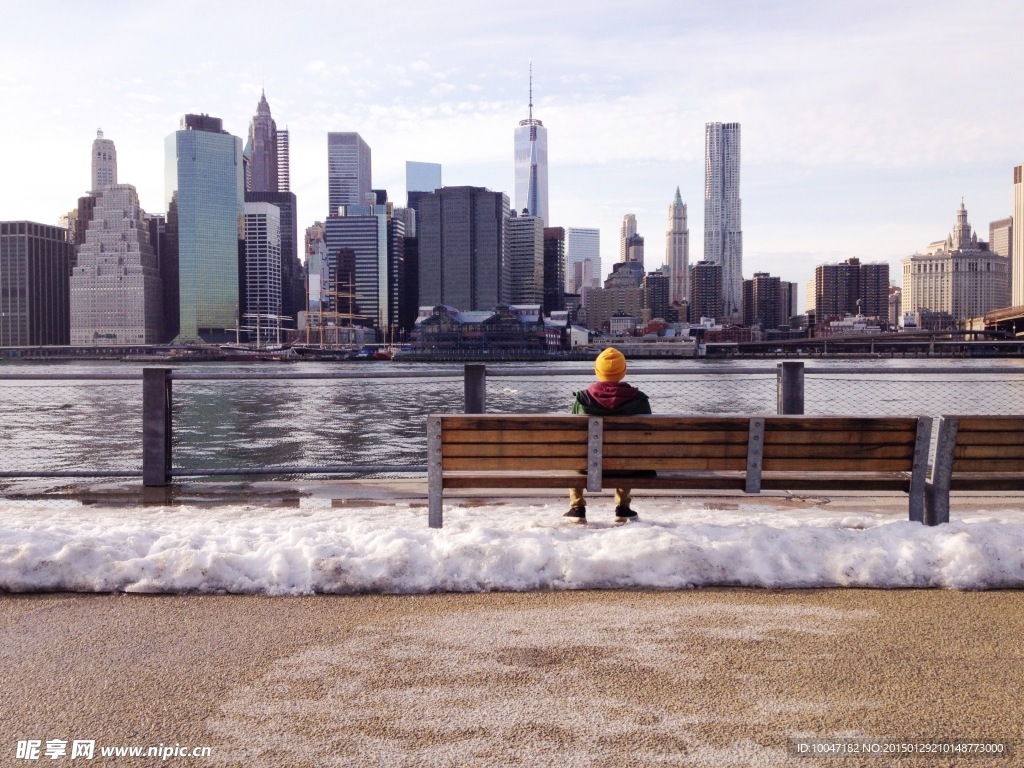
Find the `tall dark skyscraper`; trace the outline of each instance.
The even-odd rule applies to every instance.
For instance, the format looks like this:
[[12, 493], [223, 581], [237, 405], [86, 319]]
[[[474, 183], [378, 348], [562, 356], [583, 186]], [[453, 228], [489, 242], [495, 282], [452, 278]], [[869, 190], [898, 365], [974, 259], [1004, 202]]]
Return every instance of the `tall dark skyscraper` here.
[[278, 192], [278, 148], [276, 124], [271, 115], [270, 107], [263, 92], [256, 113], [251, 122], [248, 141], [245, 153], [248, 159], [246, 178], [246, 191], [265, 192]]
[[405, 233], [403, 213], [384, 200], [380, 205], [344, 205], [337, 214], [326, 217], [324, 238], [328, 249], [329, 270], [333, 289], [340, 290], [338, 307], [352, 309], [351, 324], [377, 328], [380, 341], [388, 341], [398, 329], [403, 298]]
[[509, 244], [508, 240], [510, 209], [508, 195], [477, 187], [444, 187], [420, 198], [418, 234], [419, 244], [419, 306], [450, 305], [462, 310], [493, 311], [498, 304], [509, 303]]
[[280, 209], [281, 314], [292, 319], [284, 328], [295, 328], [299, 312], [305, 305], [305, 284], [297, 237], [297, 203], [295, 195], [289, 191], [290, 181], [289, 135], [286, 130], [278, 131], [264, 92], [257, 107], [257, 111], [251, 122], [246, 150], [246, 203], [271, 203]]
[[76, 251], [66, 229], [27, 221], [0, 222], [0, 346], [68, 345], [70, 339], [69, 298], [70, 273]]
[[329, 215], [337, 215], [339, 206], [368, 204], [367, 195], [372, 192], [371, 171], [371, 149], [357, 132], [330, 132], [328, 136], [328, 153]]
[[566, 237], [564, 227], [545, 227], [544, 232], [544, 265], [543, 288], [543, 313], [549, 316], [552, 312], [564, 310], [566, 257], [565, 243]]
[[717, 319], [722, 317], [722, 265], [708, 260], [703, 260], [691, 266], [689, 279], [690, 289], [689, 320], [693, 323], [697, 323], [703, 317]]

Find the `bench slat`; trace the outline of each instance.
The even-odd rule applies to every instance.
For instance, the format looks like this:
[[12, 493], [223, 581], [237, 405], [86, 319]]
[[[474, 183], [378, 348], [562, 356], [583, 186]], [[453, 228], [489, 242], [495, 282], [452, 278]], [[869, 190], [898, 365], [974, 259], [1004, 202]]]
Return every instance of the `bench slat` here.
[[813, 445], [852, 444], [895, 445], [913, 444], [916, 437], [916, 429], [897, 431], [866, 430], [862, 431], [852, 430], [841, 430], [833, 432], [798, 432], [787, 430], [766, 431], [764, 441], [765, 445]]
[[746, 469], [746, 460], [745, 456], [741, 458], [716, 458], [712, 457], [696, 458], [644, 458], [640, 459], [624, 458], [605, 458], [603, 465], [604, 470], [621, 471], [666, 470], [729, 470], [742, 471]]
[[862, 432], [867, 431], [893, 431], [912, 432], [916, 430], [917, 418], [893, 417], [818, 417], [792, 416], [786, 417], [770, 416], [765, 418], [765, 433], [772, 431], [828, 432], [845, 431]]
[[888, 459], [867, 459], [849, 458], [838, 462], [834, 459], [815, 459], [811, 458], [791, 459], [764, 457], [764, 471], [795, 471], [830, 472], [838, 477], [850, 472], [886, 472], [909, 471], [911, 464], [908, 460]]
[[443, 471], [465, 470], [506, 471], [524, 470], [529, 471], [555, 469], [586, 471], [586, 458], [526, 457], [456, 457], [443, 459]]
[[504, 444], [494, 443], [473, 444], [463, 443], [444, 444], [442, 448], [442, 456], [445, 460], [445, 466], [449, 458], [492, 457], [521, 458], [577, 458], [585, 460], [587, 453], [586, 443], [579, 444], [549, 443], [541, 445], [509, 443]]
[[711, 443], [723, 445], [732, 445], [736, 444], [745, 446], [748, 438], [748, 429], [744, 426], [743, 430], [656, 430], [613, 431], [604, 433], [604, 445], [631, 445], [641, 442], [648, 444], [706, 444]]
[[766, 462], [772, 459], [812, 459], [816, 458], [847, 459], [904, 459], [909, 470], [914, 454], [914, 442], [891, 445], [871, 445], [854, 443], [838, 445], [831, 444], [823, 445], [802, 444], [788, 445], [765, 445], [764, 458]]
[[586, 476], [578, 473], [560, 472], [535, 472], [527, 475], [505, 472], [484, 473], [474, 472], [443, 473], [443, 484], [445, 488], [460, 488], [464, 489], [481, 488], [563, 488], [567, 490], [572, 487], [583, 488], [586, 484]]
[[583, 415], [495, 415], [489, 416], [485, 414], [475, 415], [451, 415], [439, 416], [444, 432], [452, 429], [475, 430], [561, 430], [586, 432], [588, 428], [588, 418]]
[[605, 440], [610, 433], [617, 431], [643, 432], [676, 431], [716, 432], [721, 431], [738, 431], [746, 433], [750, 419], [742, 417], [717, 417], [671, 416], [667, 415], [655, 416], [604, 416]]
[[747, 454], [747, 448], [745, 444], [736, 445], [728, 444], [724, 445], [706, 444], [701, 445], [687, 444], [652, 444], [639, 443], [635, 444], [623, 444], [605, 445], [604, 452], [604, 460], [635, 457], [639, 459], [648, 457], [669, 458], [745, 458]]
[[976, 431], [974, 432], [958, 432], [956, 443], [959, 446], [985, 445], [990, 446], [1019, 446], [1024, 445], [1024, 431], [1003, 433], [988, 431]]
[[450, 429], [443, 432], [443, 444], [464, 443], [501, 443], [505, 442], [518, 443], [576, 443], [586, 446], [587, 430], [504, 430], [488, 429], [476, 430]]
[[955, 459], [985, 459], [989, 458], [1000, 459], [1024, 459], [1024, 445], [964, 445], [958, 438], [954, 453]]
[[1001, 473], [1024, 472], [1024, 459], [1009, 459], [1003, 460], [991, 458], [985, 459], [955, 459], [953, 465], [953, 477], [962, 472], [989, 473]]
[[1014, 431], [1024, 431], [1024, 417], [1016, 416], [954, 416], [946, 418], [954, 418], [959, 420], [958, 431], [973, 432], [995, 431], [999, 432]]
[[951, 489], [965, 491], [991, 491], [1024, 490], [1024, 476], [1021, 472], [1007, 473], [988, 472], [976, 473], [959, 472], [951, 477]]

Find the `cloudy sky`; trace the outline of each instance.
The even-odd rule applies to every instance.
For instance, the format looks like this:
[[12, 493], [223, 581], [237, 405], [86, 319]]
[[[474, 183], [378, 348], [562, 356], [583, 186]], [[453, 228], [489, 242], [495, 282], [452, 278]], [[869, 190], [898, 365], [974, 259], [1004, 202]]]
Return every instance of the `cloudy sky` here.
[[120, 182], [135, 184], [147, 211], [164, 211], [164, 139], [187, 111], [221, 116], [228, 131], [244, 137], [263, 87], [278, 125], [292, 132], [292, 188], [298, 197], [300, 228], [327, 214], [326, 133], [357, 130], [372, 148], [373, 185], [404, 202], [406, 160], [440, 162], [445, 185], [479, 185], [512, 194], [513, 129], [527, 113], [529, 61], [534, 61], [534, 115], [548, 127], [551, 225], [600, 227], [605, 270], [618, 255], [618, 226], [627, 211], [636, 214], [649, 269], [663, 263], [667, 208], [678, 185], [689, 208], [691, 262], [700, 258], [703, 241], [703, 139], [705, 122], [741, 122], [744, 275], [762, 271], [805, 283], [816, 264], [848, 258], [891, 262], [896, 283], [900, 259], [950, 232], [962, 196], [974, 227], [987, 240], [989, 221], [1012, 214], [1012, 166], [1024, 163], [1023, 100], [1024, 47], [1019, 41], [1024, 5], [1008, 0], [795, 0], [791, 2], [656, 0], [633, 3], [523, 0], [500, 4], [453, 0], [379, 3], [179, 0], [175, 2], [0, 0], [5, 39], [0, 51], [0, 146], [5, 147], [0, 189], [0, 219], [54, 223], [89, 186], [91, 143], [98, 127], [117, 144]]

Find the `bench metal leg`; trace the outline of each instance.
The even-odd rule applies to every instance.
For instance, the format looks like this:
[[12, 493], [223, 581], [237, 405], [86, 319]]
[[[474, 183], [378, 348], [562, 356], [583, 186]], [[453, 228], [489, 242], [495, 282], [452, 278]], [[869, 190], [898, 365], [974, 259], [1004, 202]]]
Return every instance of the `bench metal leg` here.
[[941, 417], [939, 423], [937, 444], [931, 479], [926, 485], [924, 524], [932, 526], [949, 522], [949, 499], [954, 459], [954, 452], [958, 428], [958, 419]]
[[949, 522], [949, 488], [942, 489], [929, 482], [926, 490], [924, 518], [922, 522], [926, 525], [933, 526]]
[[932, 428], [932, 419], [928, 417], [919, 417], [917, 429], [909, 492], [909, 521], [922, 523], [925, 521], [926, 495], [928, 460]]
[[430, 528], [443, 528], [443, 488], [441, 424], [440, 417], [431, 415], [427, 419], [428, 464], [428, 524]]

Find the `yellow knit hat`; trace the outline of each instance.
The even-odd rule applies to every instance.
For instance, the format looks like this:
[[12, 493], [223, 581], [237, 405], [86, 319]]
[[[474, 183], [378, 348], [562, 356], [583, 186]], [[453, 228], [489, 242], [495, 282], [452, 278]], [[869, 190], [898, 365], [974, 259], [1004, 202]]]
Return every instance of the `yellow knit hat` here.
[[616, 349], [610, 347], [602, 351], [595, 361], [595, 374], [599, 381], [606, 381], [617, 382], [623, 379], [626, 374], [626, 361], [622, 353]]

